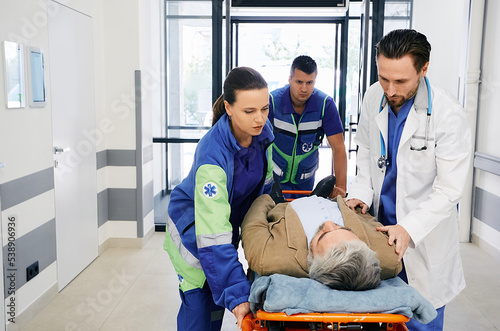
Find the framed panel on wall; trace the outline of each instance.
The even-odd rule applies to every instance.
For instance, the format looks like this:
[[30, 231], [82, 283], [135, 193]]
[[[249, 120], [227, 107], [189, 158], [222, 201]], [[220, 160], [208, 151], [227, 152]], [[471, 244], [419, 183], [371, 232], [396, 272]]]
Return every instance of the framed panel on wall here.
[[4, 40], [3, 45], [5, 88], [6, 108], [21, 108], [25, 107], [25, 102], [26, 98], [25, 93], [25, 76], [24, 45]]
[[33, 47], [28, 47], [28, 61], [29, 93], [29, 102], [31, 107], [44, 107], [46, 103], [45, 78], [44, 63], [44, 55], [43, 51], [39, 48]]

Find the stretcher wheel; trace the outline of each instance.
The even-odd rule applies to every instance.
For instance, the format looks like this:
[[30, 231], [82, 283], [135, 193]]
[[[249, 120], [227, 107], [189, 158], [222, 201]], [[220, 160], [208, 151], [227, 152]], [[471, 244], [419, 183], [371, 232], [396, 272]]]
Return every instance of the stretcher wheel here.
[[269, 322], [268, 325], [268, 331], [285, 331], [285, 327], [282, 322]]
[[362, 323], [362, 330], [365, 331], [380, 331], [382, 330], [380, 324], [376, 323]]

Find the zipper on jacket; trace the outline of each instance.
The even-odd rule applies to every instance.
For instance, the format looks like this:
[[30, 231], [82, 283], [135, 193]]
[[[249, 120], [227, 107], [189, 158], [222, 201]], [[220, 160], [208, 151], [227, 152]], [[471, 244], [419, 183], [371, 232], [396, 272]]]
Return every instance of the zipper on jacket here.
[[193, 225], [194, 227], [195, 222], [194, 220], [193, 222], [192, 222], [182, 231], [182, 235], [184, 235]]

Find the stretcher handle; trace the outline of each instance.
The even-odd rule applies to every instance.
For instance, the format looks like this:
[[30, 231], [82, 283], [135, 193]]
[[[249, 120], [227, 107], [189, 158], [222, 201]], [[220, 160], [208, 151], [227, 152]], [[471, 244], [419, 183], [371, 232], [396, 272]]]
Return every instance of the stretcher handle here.
[[[285, 194], [290, 194], [305, 195], [303, 196], [309, 195], [313, 192], [312, 191], [302, 190], [282, 190], [282, 193]], [[285, 198], [287, 199], [285, 200], [289, 202], [295, 200], [290, 198], [289, 198]]]
[[282, 193], [285, 194], [297, 194], [308, 195], [312, 193], [312, 191], [304, 190], [282, 190]]
[[244, 318], [242, 322], [242, 331], [250, 331], [254, 330], [254, 322], [253, 315], [250, 311]]

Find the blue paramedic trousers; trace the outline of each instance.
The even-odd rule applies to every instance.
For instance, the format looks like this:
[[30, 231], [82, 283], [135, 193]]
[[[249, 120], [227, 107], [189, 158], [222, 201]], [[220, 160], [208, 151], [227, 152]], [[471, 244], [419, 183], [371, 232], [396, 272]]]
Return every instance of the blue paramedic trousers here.
[[213, 302], [212, 294], [206, 282], [205, 283], [204, 287], [183, 292], [179, 290], [182, 303], [177, 318], [177, 330], [202, 331], [220, 331], [221, 329], [225, 308], [217, 305]]
[[438, 313], [437, 317], [429, 323], [427, 324], [423, 324], [419, 322], [412, 318], [409, 322], [405, 323], [409, 331], [441, 331], [443, 330], [444, 322], [444, 312], [445, 306], [442, 307], [437, 309], [437, 313]]

